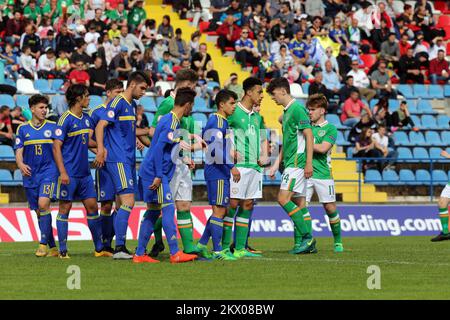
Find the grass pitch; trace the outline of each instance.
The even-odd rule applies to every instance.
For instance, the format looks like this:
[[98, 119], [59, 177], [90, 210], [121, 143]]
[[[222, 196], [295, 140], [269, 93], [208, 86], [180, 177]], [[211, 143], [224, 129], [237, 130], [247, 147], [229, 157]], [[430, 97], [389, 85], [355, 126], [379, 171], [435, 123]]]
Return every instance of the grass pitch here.
[[[262, 259], [250, 259], [231, 262], [205, 261], [173, 265], [168, 262], [167, 247], [160, 264], [134, 264], [129, 261], [114, 261], [109, 258], [94, 258], [92, 254], [92, 243], [88, 241], [69, 242], [70, 261], [53, 258], [38, 258], [34, 256], [35, 243], [0, 243], [0, 299], [271, 299], [450, 299], [450, 280], [448, 274], [450, 263], [450, 242], [431, 243], [428, 237], [387, 237], [383, 238], [344, 238], [345, 252], [337, 255], [332, 250], [332, 239], [318, 238], [319, 253], [308, 255], [291, 255], [286, 252], [292, 247], [292, 238], [256, 238], [251, 240], [251, 244], [265, 251]], [[371, 290], [367, 289], [367, 267], [377, 265], [381, 270], [381, 290]], [[81, 271], [81, 290], [69, 290], [66, 285], [69, 275], [66, 268], [71, 265], [78, 265]], [[137, 241], [128, 241], [130, 250], [135, 247]]]

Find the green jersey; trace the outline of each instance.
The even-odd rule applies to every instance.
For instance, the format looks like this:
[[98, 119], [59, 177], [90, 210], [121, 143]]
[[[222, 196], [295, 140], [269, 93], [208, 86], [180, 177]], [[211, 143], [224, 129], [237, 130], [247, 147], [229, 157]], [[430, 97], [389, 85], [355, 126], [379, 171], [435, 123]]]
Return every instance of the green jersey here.
[[[155, 128], [156, 128], [157, 125], [159, 121], [162, 116], [169, 113], [173, 109], [174, 105], [175, 97], [173, 93], [173, 91], [169, 96], [162, 101], [153, 119], [151, 126]], [[190, 133], [194, 133], [195, 132], [194, 121], [191, 115], [187, 117], [184, 117], [181, 119], [180, 128], [186, 130]]]
[[227, 118], [229, 126], [233, 131], [234, 138], [234, 142], [236, 149], [243, 158], [235, 165], [239, 167], [251, 168], [261, 172], [262, 168], [257, 163], [260, 157], [261, 142], [266, 140], [265, 126], [260, 114], [256, 112], [247, 110], [240, 102], [236, 106], [234, 113]]
[[[331, 162], [331, 148], [326, 154], [318, 153], [313, 153], [313, 178], [318, 179], [332, 179]], [[323, 123], [313, 126], [312, 129], [315, 144], [320, 144], [324, 142], [327, 142], [334, 146], [337, 138], [337, 130], [335, 126], [325, 121]]]
[[41, 9], [40, 8], [36, 6], [34, 10], [29, 6], [26, 6], [24, 9], [24, 16], [27, 17], [35, 22], [36, 22], [37, 18], [42, 15]]
[[116, 10], [110, 10], [106, 12], [106, 17], [112, 21], [117, 21], [128, 20], [128, 14], [126, 10], [125, 10], [121, 13], [120, 13]]
[[146, 18], [146, 13], [144, 9], [139, 7], [134, 7], [130, 12], [128, 16], [128, 23], [135, 26], [136, 27], [143, 22]]
[[304, 168], [306, 163], [306, 141], [302, 131], [305, 129], [311, 128], [310, 121], [306, 108], [294, 99], [284, 108], [282, 128], [283, 136], [283, 162], [285, 168]]

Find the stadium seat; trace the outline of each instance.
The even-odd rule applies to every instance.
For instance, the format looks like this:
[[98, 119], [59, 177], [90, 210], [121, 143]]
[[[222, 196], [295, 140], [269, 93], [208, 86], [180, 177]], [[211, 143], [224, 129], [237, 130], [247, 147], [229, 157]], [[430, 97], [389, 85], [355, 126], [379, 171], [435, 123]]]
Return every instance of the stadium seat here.
[[10, 109], [14, 108], [16, 104], [13, 97], [11, 95], [5, 94], [0, 94], [0, 104], [1, 106], [5, 105], [9, 107]]
[[446, 185], [448, 182], [449, 181], [446, 173], [442, 170], [433, 170], [432, 173], [431, 178], [432, 176], [433, 185]]
[[369, 69], [375, 64], [376, 60], [377, 60], [375, 55], [367, 54], [364, 54], [360, 55], [360, 57], [363, 62], [365, 68], [368, 69]]
[[168, 82], [164, 81], [157, 81], [154, 86], [155, 88], [159, 87], [161, 91], [162, 96], [164, 96], [166, 92], [167, 91], [172, 89], [171, 85]]
[[208, 109], [206, 101], [204, 98], [197, 96], [196, 96], [194, 101], [194, 105], [193, 110], [195, 112], [207, 112], [211, 110], [209, 109]]
[[446, 15], [441, 15], [440, 17], [439, 15], [438, 25], [437, 23], [436, 28], [442, 28], [446, 27], [450, 25], [450, 16]]
[[431, 176], [429, 170], [419, 169], [416, 171], [416, 181], [418, 185], [429, 185], [431, 181]]
[[417, 103], [417, 112], [421, 114], [436, 114], [437, 112], [432, 107], [429, 101], [425, 100], [419, 100]]
[[427, 129], [438, 129], [438, 127], [435, 116], [429, 115], [423, 115], [421, 118], [422, 128]]
[[29, 96], [27, 95], [16, 95], [16, 105], [22, 107], [20, 108], [24, 108], [29, 107], [28, 102], [29, 100]]
[[415, 98], [413, 91], [410, 85], [405, 84], [401, 84], [397, 86], [397, 91], [403, 96], [407, 99], [411, 99]]
[[9, 186], [14, 185], [13, 177], [12, 176], [10, 171], [6, 169], [0, 169], [0, 185], [5, 185]]
[[39, 91], [34, 88], [33, 81], [29, 79], [18, 79], [17, 82], [17, 91], [18, 93], [27, 94], [36, 94], [40, 93]]
[[428, 152], [425, 148], [421, 147], [414, 147], [413, 150], [413, 155], [414, 159], [419, 161], [420, 162], [428, 162], [429, 157]]
[[413, 84], [412, 87], [413, 85], [414, 98], [428, 99], [429, 98], [429, 94], [427, 89], [425, 85], [419, 84]]
[[13, 174], [13, 179], [17, 186], [18, 185], [22, 185], [23, 183], [23, 177], [21, 172], [20, 169], [16, 169]]
[[397, 148], [398, 154], [398, 159], [402, 159], [397, 161], [401, 162], [411, 162], [412, 156], [412, 154], [409, 148], [402, 147], [398, 147], [400, 148]]
[[347, 148], [347, 158], [352, 159], [353, 157], [354, 148], [352, 146], [351, 148]]
[[53, 79], [51, 83], [51, 88], [56, 92], [62, 92], [61, 89], [64, 84], [64, 80], [62, 79]]
[[5, 78], [5, 80], [4, 84], [11, 86], [16, 87], [16, 82], [14, 80], [7, 78]]
[[400, 102], [399, 100], [389, 99], [389, 112], [392, 113], [394, 112], [399, 108]]
[[446, 144], [442, 142], [440, 135], [435, 131], [427, 131], [425, 134], [425, 139], [427, 143], [427, 145], [432, 146], [445, 146]]
[[437, 118], [437, 125], [438, 129], [444, 129], [448, 130], [450, 126], [449, 124], [450, 120], [450, 117], [446, 115], [438, 115]]
[[341, 124], [341, 121], [338, 115], [334, 114], [327, 114], [325, 117], [326, 119], [329, 123], [334, 125], [338, 129], [346, 129], [347, 127]]
[[204, 184], [205, 180], [204, 175], [204, 169], [196, 169], [194, 174], [193, 181], [193, 185], [200, 185]]
[[305, 95], [300, 84], [296, 83], [291, 83], [290, 86], [291, 96], [296, 99], [303, 98], [307, 97], [307, 95]]
[[15, 155], [12, 147], [8, 145], [0, 145], [0, 159], [8, 161], [15, 160]]
[[90, 95], [89, 108], [92, 109], [102, 104], [103, 102], [103, 98], [97, 95]]
[[412, 115], [410, 116], [416, 127], [417, 127], [421, 129], [423, 129], [421, 121], [419, 117], [415, 115]]
[[[450, 97], [450, 85], [448, 84], [444, 86], [444, 96], [446, 97]], [[450, 43], [450, 42], [448, 43], [449, 45]]]
[[143, 155], [141, 151], [137, 149], [135, 149], [135, 151], [136, 161], [137, 161], [141, 162], [143, 158]]
[[199, 29], [200, 33], [203, 33], [207, 31], [209, 27], [210, 23], [211, 22], [205, 21], [201, 21], [199, 24]]
[[310, 84], [309, 82], [306, 82], [302, 84], [302, 91], [307, 94], [309, 92], [309, 88]]
[[444, 93], [443, 89], [441, 85], [435, 85], [431, 84], [433, 85], [429, 85], [429, 97], [432, 98], [439, 99], [443, 99], [444, 97]]
[[90, 149], [88, 152], [88, 159], [91, 161], [95, 159], [96, 155], [97, 154], [93, 153]]
[[448, 143], [449, 140], [450, 142], [450, 131], [443, 131], [441, 134], [441, 139], [444, 143]]
[[51, 89], [49, 82], [47, 79], [38, 79], [34, 81], [34, 88], [43, 94], [55, 94], [56, 92], [55, 90]]
[[409, 140], [412, 146], [427, 146], [429, 145], [425, 139], [425, 138], [422, 132], [418, 132], [410, 131], [409, 134]]
[[402, 131], [397, 131], [393, 133], [393, 138], [395, 145], [400, 146], [408, 146], [412, 145], [406, 133]]
[[369, 104], [369, 106], [371, 110], [372, 111], [373, 111], [374, 107], [378, 102], [380, 100], [376, 99], [372, 99]]
[[154, 113], [144, 112], [144, 114], [146, 115], [149, 125], [150, 123], [150, 126], [153, 121], [154, 117]]
[[140, 104], [144, 107], [144, 111], [149, 112], [156, 112], [157, 108], [156, 107], [155, 101], [153, 97], [144, 96], [139, 100], [139, 104]]
[[192, 116], [195, 122], [200, 122], [202, 123], [202, 127], [207, 123], [207, 119], [208, 120], [206, 115], [202, 113], [192, 113]]
[[399, 183], [399, 177], [395, 170], [384, 170], [382, 174], [382, 176], [383, 182], [387, 183], [389, 185], [398, 185]]
[[369, 183], [377, 185], [386, 185], [381, 176], [379, 171], [377, 170], [370, 169], [365, 172], [364, 182]]
[[409, 185], [415, 185], [416, 183], [416, 179], [414, 174], [411, 170], [407, 169], [401, 169], [399, 173], [399, 179], [400, 183], [403, 183]]
[[337, 134], [336, 145], [343, 146], [349, 146], [352, 144], [347, 140], [346, 140], [342, 131], [337, 131]]
[[430, 159], [434, 159], [439, 160], [443, 159], [440, 155], [442, 149], [437, 147], [433, 147], [429, 149], [429, 153]]
[[219, 87], [220, 89], [220, 84], [214, 81], [209, 81], [207, 84], [207, 89], [208, 93], [212, 93], [215, 87]]

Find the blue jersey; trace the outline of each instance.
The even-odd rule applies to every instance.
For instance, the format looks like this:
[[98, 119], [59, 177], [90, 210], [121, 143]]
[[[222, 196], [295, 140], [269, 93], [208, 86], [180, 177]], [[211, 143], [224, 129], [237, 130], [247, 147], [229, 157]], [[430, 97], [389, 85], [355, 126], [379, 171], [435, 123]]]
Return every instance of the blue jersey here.
[[104, 145], [107, 150], [107, 155], [106, 162], [116, 162], [127, 163], [133, 166], [135, 165], [136, 131], [135, 121], [136, 123], [135, 112], [136, 105], [135, 101], [129, 102], [121, 95], [119, 95], [108, 103], [104, 111], [99, 113], [101, 120], [109, 121], [109, 125], [105, 128], [104, 139]]
[[244, 41], [241, 39], [237, 39], [239, 40], [235, 41], [235, 46], [244, 47], [252, 48], [253, 50], [254, 46], [253, 41], [251, 39], [247, 39]]
[[15, 144], [15, 150], [23, 148], [23, 162], [31, 168], [31, 176], [29, 177], [23, 176], [23, 186], [27, 188], [33, 188], [39, 186], [42, 181], [46, 179], [52, 180], [58, 176], [57, 168], [54, 159], [52, 150], [54, 133], [56, 127], [56, 123], [47, 120], [39, 127], [34, 127], [30, 121], [19, 126], [17, 129]]
[[172, 162], [172, 152], [177, 146], [180, 139], [179, 135], [180, 121], [174, 113], [170, 112], [162, 117], [158, 123], [152, 140], [152, 144], [143, 161], [140, 167], [139, 176], [144, 178], [155, 177], [163, 178], [169, 181], [172, 179], [175, 168], [174, 160]]
[[69, 110], [62, 114], [59, 120], [55, 131], [54, 138], [63, 141], [62, 154], [64, 165], [68, 175], [71, 177], [84, 177], [90, 175], [90, 169], [88, 157], [89, 139], [89, 134], [92, 129], [90, 118], [87, 113], [82, 113], [81, 117], [76, 116]]
[[292, 50], [294, 55], [299, 58], [304, 58], [305, 56], [305, 49], [306, 45], [305, 42], [301, 41], [297, 41], [297, 39], [293, 39], [289, 44], [289, 49]]
[[230, 170], [235, 166], [229, 158], [231, 142], [230, 138], [228, 135], [228, 122], [226, 118], [219, 114], [215, 113], [210, 116], [206, 125], [203, 131], [203, 140], [208, 144], [205, 159], [205, 166], [204, 170], [205, 180], [209, 180], [230, 179]]
[[89, 110], [88, 114], [90, 118], [91, 122], [91, 125], [94, 132], [92, 137], [94, 141], [95, 139], [95, 128], [99, 121], [101, 120], [106, 109], [106, 104], [100, 104], [94, 108]]

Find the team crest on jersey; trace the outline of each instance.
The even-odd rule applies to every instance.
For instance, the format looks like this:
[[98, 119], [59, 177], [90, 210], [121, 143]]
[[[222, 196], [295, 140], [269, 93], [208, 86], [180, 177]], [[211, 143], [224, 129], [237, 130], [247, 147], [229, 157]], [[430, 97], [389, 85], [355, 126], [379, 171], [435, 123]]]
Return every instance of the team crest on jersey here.
[[52, 137], [51, 136], [51, 131], [49, 130], [45, 130], [44, 135], [46, 138]]
[[87, 120], [86, 118], [85, 123], [88, 128], [90, 125], [90, 123], [88, 119]]
[[216, 135], [218, 137], [216, 138], [222, 139], [223, 137], [223, 135], [221, 131], [218, 131]]
[[131, 179], [127, 182], [129, 182], [130, 186], [133, 186], [134, 182], [133, 179]]
[[323, 137], [326, 133], [326, 131], [324, 130], [319, 130], [318, 132], [318, 136], [321, 137]]
[[100, 195], [102, 196], [100, 197], [105, 197], [105, 192], [103, 191], [101, 191]]
[[60, 129], [56, 129], [55, 133], [57, 137], [58, 136], [61, 136], [62, 134], [62, 130]]
[[226, 204], [229, 200], [229, 198], [227, 197], [225, 197], [224, 201]]
[[16, 145], [20, 144], [21, 141], [20, 138], [16, 138], [15, 143], [16, 141]]
[[239, 188], [232, 188], [232, 192], [233, 194], [237, 194], [239, 190], [237, 189]]
[[62, 192], [61, 190], [61, 195], [62, 197], [66, 197], [67, 195], [67, 193], [64, 189]]
[[170, 193], [167, 193], [166, 195], [166, 199], [170, 201], [172, 197]]
[[107, 114], [109, 118], [114, 118], [115, 114], [114, 111], [110, 110], [110, 112], [109, 110]]

